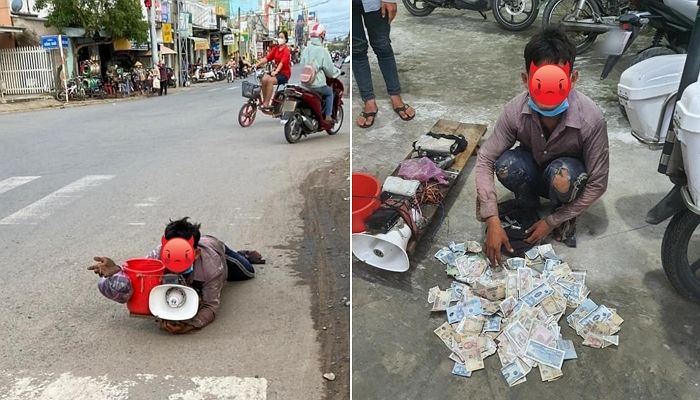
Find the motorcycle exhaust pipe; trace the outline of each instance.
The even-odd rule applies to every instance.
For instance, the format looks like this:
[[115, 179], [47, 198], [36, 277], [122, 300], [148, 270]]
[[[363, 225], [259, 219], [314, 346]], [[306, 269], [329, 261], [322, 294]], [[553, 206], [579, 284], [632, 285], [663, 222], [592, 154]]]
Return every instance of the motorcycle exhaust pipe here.
[[317, 126], [312, 119], [310, 119], [307, 117], [303, 115], [301, 116], [302, 120], [302, 121], [307, 128], [307, 129], [311, 131], [315, 131], [317, 130]]
[[605, 33], [614, 30], [618, 29], [618, 25], [611, 25], [595, 23], [571, 22], [566, 21], [562, 21], [561, 25], [565, 30], [570, 31], [582, 32], [599, 33]]

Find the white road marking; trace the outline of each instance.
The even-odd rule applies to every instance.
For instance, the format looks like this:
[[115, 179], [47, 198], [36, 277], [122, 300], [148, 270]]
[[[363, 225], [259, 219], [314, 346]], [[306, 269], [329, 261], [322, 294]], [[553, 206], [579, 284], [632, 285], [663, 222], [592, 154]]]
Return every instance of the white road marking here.
[[233, 376], [217, 377], [178, 377], [174, 379], [170, 376], [161, 376], [150, 374], [136, 374], [134, 379], [116, 380], [108, 379], [107, 375], [99, 376], [76, 376], [70, 373], [57, 374], [40, 374], [32, 376], [15, 376], [9, 373], [3, 373], [3, 378], [7, 378], [8, 386], [0, 386], [2, 399], [15, 400], [56, 400], [60, 399], [81, 400], [129, 400], [131, 388], [144, 385], [149, 387], [153, 393], [162, 392], [152, 398], [176, 400], [266, 400], [267, 388], [267, 380], [263, 378], [241, 378]]
[[233, 86], [227, 89], [225, 90], [231, 90], [240, 89], [240, 86]]
[[126, 225], [133, 226], [145, 226], [145, 222], [131, 222]]
[[88, 190], [94, 187], [98, 186], [114, 177], [113, 175], [88, 175], [63, 187], [56, 191], [5, 218], [0, 221], [0, 225], [27, 224], [36, 224], [40, 221], [48, 217], [57, 209], [67, 205], [81, 197]]
[[0, 194], [7, 192], [15, 188], [25, 184], [39, 178], [41, 176], [19, 176], [15, 177], [11, 177], [4, 180], [0, 182]]
[[137, 207], [151, 207], [155, 206], [158, 201], [159, 201], [160, 197], [147, 197], [147, 198], [142, 201], [143, 202], [137, 203], [134, 205]]
[[207, 90], [207, 92], [212, 92], [217, 91], [221, 88], [214, 88]]

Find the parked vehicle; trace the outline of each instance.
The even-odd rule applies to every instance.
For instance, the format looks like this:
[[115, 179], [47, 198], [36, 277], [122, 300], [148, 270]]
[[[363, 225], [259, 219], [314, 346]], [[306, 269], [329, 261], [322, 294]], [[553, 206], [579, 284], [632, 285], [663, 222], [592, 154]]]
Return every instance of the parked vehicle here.
[[503, 28], [510, 31], [520, 31], [526, 29], [536, 20], [539, 10], [539, 0], [532, 0], [528, 2], [520, 0], [406, 0], [402, 1], [408, 11], [415, 16], [421, 17], [429, 15], [437, 8], [450, 8], [464, 10], [469, 10], [479, 12], [482, 17], [486, 20], [486, 12], [491, 10], [495, 20]]
[[665, 232], [661, 247], [661, 260], [663, 268], [673, 287], [683, 296], [689, 299], [700, 302], [700, 228], [700, 117], [700, 101], [700, 83], [698, 79], [700, 72], [700, 0], [698, 0], [695, 21], [688, 47], [688, 52], [678, 90], [679, 101], [675, 103], [675, 108], [672, 128], [668, 133], [659, 164], [658, 171], [668, 175], [674, 186], [662, 200], [648, 212], [646, 221], [651, 224], [658, 224], [671, 217]]
[[66, 101], [66, 91], [68, 94], [68, 100], [85, 100], [85, 91], [79, 76], [70, 80], [67, 80], [66, 83], [67, 88], [59, 88], [55, 93], [55, 98], [60, 101]]
[[327, 77], [326, 82], [332, 89], [334, 94], [333, 109], [332, 115], [334, 122], [328, 122], [323, 117], [323, 105], [321, 96], [314, 91], [302, 86], [288, 85], [285, 91], [285, 102], [282, 110], [283, 114], [282, 121], [286, 120], [284, 128], [285, 137], [288, 143], [296, 143], [304, 136], [318, 132], [325, 131], [330, 135], [335, 135], [340, 129], [344, 120], [343, 99], [344, 86], [337, 78], [345, 73], [339, 71], [335, 77]]
[[576, 46], [577, 55], [585, 52], [590, 49], [599, 34], [617, 30], [619, 17], [629, 11], [639, 9], [629, 0], [549, 0], [543, 12], [542, 26], [552, 24], [561, 24], [568, 32], [569, 37]]
[[619, 43], [612, 43], [610, 47], [615, 47], [621, 50], [608, 56], [605, 66], [601, 75], [601, 79], [605, 79], [624, 53], [632, 44], [638, 36], [640, 29], [647, 24], [656, 30], [650, 46], [639, 52], [629, 65], [631, 66], [649, 58], [658, 56], [682, 53], [686, 52], [695, 19], [694, 13], [689, 9], [688, 5], [695, 6], [695, 0], [641, 0], [641, 6], [644, 11], [624, 14], [619, 20], [621, 32], [628, 32], [625, 34], [612, 36], [610, 40], [615, 40]]
[[192, 77], [193, 82], [198, 83], [196, 82], [201, 82], [205, 81], [209, 82], [213, 82], [217, 80], [217, 76], [211, 69], [208, 65], [206, 66], [197, 66], [194, 73]]

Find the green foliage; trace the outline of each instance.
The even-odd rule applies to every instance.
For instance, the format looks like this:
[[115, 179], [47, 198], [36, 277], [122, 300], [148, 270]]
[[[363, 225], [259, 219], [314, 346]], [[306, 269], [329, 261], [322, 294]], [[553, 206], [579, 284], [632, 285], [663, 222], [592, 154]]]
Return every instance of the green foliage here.
[[143, 17], [139, 0], [36, 0], [35, 9], [49, 8], [50, 12], [47, 21], [47, 26], [53, 26], [60, 30], [66, 27], [80, 27], [86, 29], [86, 36], [93, 36], [97, 31], [104, 29], [114, 38], [128, 38], [140, 43], [148, 40], [148, 24]]

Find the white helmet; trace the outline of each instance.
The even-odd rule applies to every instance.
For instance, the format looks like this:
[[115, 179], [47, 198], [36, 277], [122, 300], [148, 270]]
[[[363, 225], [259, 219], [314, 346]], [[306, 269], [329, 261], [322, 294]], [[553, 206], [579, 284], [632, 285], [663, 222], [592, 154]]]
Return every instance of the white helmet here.
[[325, 27], [321, 24], [317, 22], [313, 26], [309, 34], [311, 38], [320, 37], [326, 36], [325, 35], [326, 31]]

